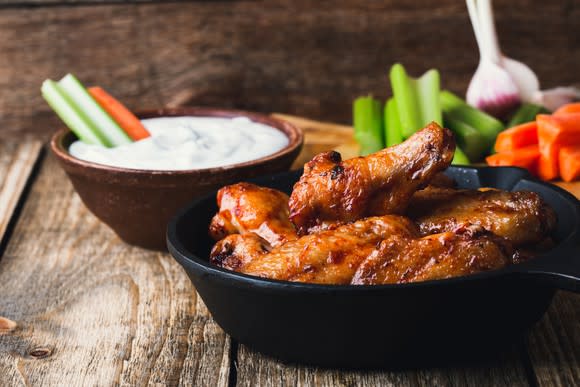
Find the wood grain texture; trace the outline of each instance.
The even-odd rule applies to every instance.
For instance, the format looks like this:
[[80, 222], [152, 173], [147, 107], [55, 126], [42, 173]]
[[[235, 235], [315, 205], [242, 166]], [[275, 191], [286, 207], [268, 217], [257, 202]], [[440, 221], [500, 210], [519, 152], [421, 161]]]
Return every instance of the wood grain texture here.
[[0, 336], [0, 385], [144, 385], [148, 383], [175, 385], [227, 385], [229, 374], [229, 340], [210, 317], [181, 268], [168, 254], [147, 251], [127, 246], [93, 216], [84, 206], [54, 159], [50, 156], [44, 164], [34, 185], [0, 264], [0, 315], [15, 322], [18, 328]]
[[[0, 9], [0, 86], [0, 130], [7, 133], [32, 132], [47, 137], [60, 124], [41, 98], [38, 90], [43, 78], [60, 78], [66, 71], [74, 72], [88, 84], [100, 84], [132, 108], [158, 107], [179, 100], [181, 104], [231, 107], [268, 112], [277, 111], [345, 123], [350, 121], [352, 100], [359, 95], [371, 93], [384, 98], [389, 92], [387, 70], [394, 61], [403, 62], [413, 75], [432, 67], [440, 69], [444, 87], [463, 94], [477, 64], [478, 56], [464, 4], [458, 0], [401, 2], [393, 0], [377, 2], [358, 0], [340, 1], [273, 0], [269, 1], [103, 4]], [[544, 87], [578, 83], [577, 69], [580, 62], [580, 50], [575, 49], [580, 42], [579, 0], [557, 0], [549, 2], [539, 0], [495, 1], [498, 28], [505, 53], [529, 64], [538, 74]]]
[[42, 142], [29, 138], [25, 138], [20, 140], [13, 139], [0, 141], [0, 240], [4, 239], [3, 238], [9, 223], [12, 218], [14, 211], [35, 164], [40, 154], [42, 146]]
[[455, 368], [400, 371], [347, 371], [323, 369], [285, 364], [255, 352], [241, 345], [238, 352], [237, 365], [237, 378], [239, 386], [351, 386], [355, 385], [360, 386], [462, 386], [475, 384], [479, 386], [529, 386], [528, 382], [520, 355], [516, 349], [509, 351], [495, 359], [491, 359], [487, 362], [480, 362], [473, 366], [465, 365]]
[[533, 329], [529, 339], [529, 355], [539, 386], [575, 386], [580, 385], [580, 295], [564, 292], [559, 292], [541, 322]]

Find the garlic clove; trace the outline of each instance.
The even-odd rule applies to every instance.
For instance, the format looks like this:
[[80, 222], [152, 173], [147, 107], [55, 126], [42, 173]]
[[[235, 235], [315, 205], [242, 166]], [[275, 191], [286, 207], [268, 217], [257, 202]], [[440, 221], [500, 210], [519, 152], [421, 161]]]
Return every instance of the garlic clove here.
[[507, 57], [502, 57], [501, 62], [504, 69], [510, 74], [518, 89], [521, 100], [525, 102], [530, 102], [533, 96], [540, 88], [538, 77], [526, 64]]
[[553, 111], [564, 105], [580, 99], [580, 89], [572, 86], [570, 87], [558, 87], [542, 91], [538, 90], [532, 94], [530, 102], [546, 107], [548, 110]]
[[469, 85], [467, 92], [466, 99], [469, 104], [492, 115], [500, 117], [508, 113], [518, 105], [521, 101], [518, 88], [510, 73], [500, 66], [488, 60], [482, 59]]

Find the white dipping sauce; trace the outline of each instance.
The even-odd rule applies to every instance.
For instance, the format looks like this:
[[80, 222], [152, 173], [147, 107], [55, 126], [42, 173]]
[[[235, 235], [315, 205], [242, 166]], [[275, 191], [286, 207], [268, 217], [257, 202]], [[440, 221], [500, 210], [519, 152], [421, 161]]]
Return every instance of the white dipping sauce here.
[[185, 116], [187, 117], [162, 117], [142, 120], [143, 124], [151, 134], [151, 137], [125, 145], [111, 148], [88, 144], [78, 141], [71, 144], [69, 151], [72, 156], [83, 160], [111, 166], [135, 169], [156, 170], [184, 170], [216, 167], [251, 161], [274, 153], [288, 145], [288, 138], [284, 133], [272, 127], [252, 121], [245, 117], [227, 118]]

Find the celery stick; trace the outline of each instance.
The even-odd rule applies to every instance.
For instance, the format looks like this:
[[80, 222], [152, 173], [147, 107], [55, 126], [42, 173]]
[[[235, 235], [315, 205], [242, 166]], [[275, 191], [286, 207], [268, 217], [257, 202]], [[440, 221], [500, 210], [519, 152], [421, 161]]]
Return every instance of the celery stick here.
[[105, 146], [105, 141], [91, 125], [85, 117], [79, 114], [68, 100], [58, 84], [51, 80], [45, 80], [41, 88], [42, 96], [61, 119], [75, 134], [81, 141], [90, 144]]
[[537, 114], [546, 113], [550, 113], [542, 106], [529, 103], [523, 103], [514, 114], [506, 126], [509, 128], [522, 124], [530, 122], [535, 121]]
[[456, 145], [454, 156], [452, 162], [453, 165], [468, 165], [471, 163], [470, 162], [468, 158], [462, 150], [457, 146]]
[[76, 108], [84, 114], [98, 130], [105, 140], [106, 145], [113, 147], [133, 142], [130, 138], [121, 128], [100, 106], [90, 95], [80, 82], [72, 74], [68, 74], [60, 80], [59, 84], [62, 90], [67, 94], [69, 101], [73, 103]]
[[384, 148], [382, 114], [381, 105], [379, 101], [370, 96], [368, 97], [360, 97], [356, 99], [353, 105], [353, 117], [355, 134], [355, 138], [360, 146], [361, 155], [366, 155], [375, 152]]
[[401, 130], [401, 124], [399, 119], [398, 112], [395, 99], [392, 96], [387, 102], [384, 109], [385, 137], [387, 147], [393, 146], [403, 142], [403, 138]]
[[393, 95], [396, 100], [396, 104], [401, 125], [403, 137], [407, 138], [410, 137], [413, 133], [421, 128], [420, 109], [418, 105], [418, 97], [415, 89], [411, 83], [409, 78], [404, 68], [401, 64], [397, 63], [391, 67], [390, 74], [390, 79]]
[[481, 159], [484, 154], [488, 149], [486, 140], [480, 132], [471, 126], [462, 121], [456, 119], [455, 117], [443, 114], [445, 127], [449, 128], [454, 134], [458, 145], [463, 151], [470, 161], [477, 161]]
[[432, 68], [416, 80], [412, 80], [416, 89], [416, 94], [418, 98], [418, 103], [420, 110], [421, 123], [419, 128], [421, 128], [433, 121], [440, 125], [443, 125], [442, 113], [439, 94], [440, 94], [440, 76], [438, 71]]
[[403, 137], [408, 138], [415, 132], [433, 121], [442, 126], [442, 117], [439, 94], [440, 90], [440, 79], [438, 71], [433, 69], [428, 71], [416, 80], [408, 76], [403, 66], [398, 63], [392, 66], [390, 73], [390, 80], [401, 123]]
[[485, 139], [487, 149], [491, 148], [498, 134], [504, 129], [504, 125], [500, 121], [489, 115], [469, 105], [463, 100], [447, 90], [443, 90], [440, 94], [441, 107], [445, 115], [467, 124], [479, 131]]

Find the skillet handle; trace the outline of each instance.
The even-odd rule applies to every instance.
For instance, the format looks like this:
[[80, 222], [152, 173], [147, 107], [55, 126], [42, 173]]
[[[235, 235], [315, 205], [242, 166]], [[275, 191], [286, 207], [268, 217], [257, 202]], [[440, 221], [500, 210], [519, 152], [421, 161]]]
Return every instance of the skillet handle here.
[[545, 256], [531, 259], [523, 263], [511, 266], [514, 272], [518, 274], [553, 286], [560, 289], [580, 293], [580, 242], [577, 242], [571, 247], [555, 249]]

